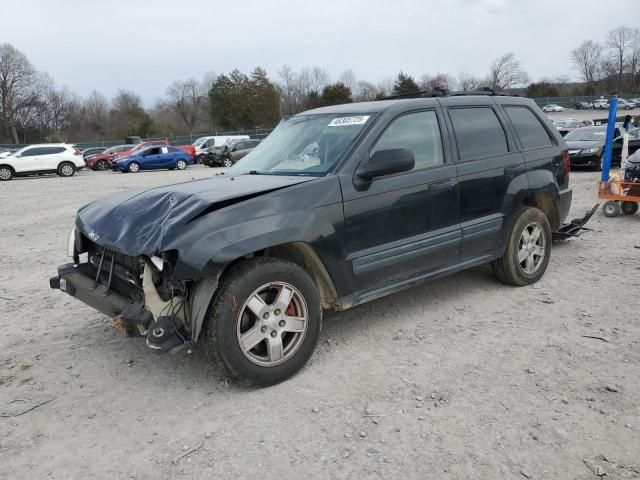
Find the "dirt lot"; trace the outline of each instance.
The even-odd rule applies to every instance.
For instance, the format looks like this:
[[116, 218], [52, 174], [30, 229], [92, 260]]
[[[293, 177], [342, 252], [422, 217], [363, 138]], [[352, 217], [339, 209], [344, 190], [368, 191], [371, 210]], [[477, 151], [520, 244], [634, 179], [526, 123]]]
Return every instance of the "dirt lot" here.
[[[613, 470], [623, 478], [640, 478], [640, 336], [638, 284], [640, 276], [640, 215], [607, 219], [599, 210], [590, 224], [596, 231], [554, 247], [550, 266], [542, 281], [532, 287], [512, 288], [496, 283], [487, 269], [478, 268], [337, 314], [327, 314], [321, 342], [309, 365], [291, 380], [267, 389], [246, 389], [230, 383], [197, 350], [191, 355], [157, 356], [140, 340], [126, 339], [106, 324], [107, 318], [61, 292], [49, 290], [48, 279], [65, 259], [66, 238], [76, 209], [84, 203], [118, 190], [212, 175], [210, 168], [194, 167], [182, 172], [153, 172], [134, 175], [84, 172], [68, 180], [53, 176], [0, 183], [2, 272], [0, 283], [3, 334], [0, 339], [0, 479], [165, 478], [340, 478], [589, 479]], [[572, 216], [582, 215], [594, 202], [595, 172], [574, 172]]]

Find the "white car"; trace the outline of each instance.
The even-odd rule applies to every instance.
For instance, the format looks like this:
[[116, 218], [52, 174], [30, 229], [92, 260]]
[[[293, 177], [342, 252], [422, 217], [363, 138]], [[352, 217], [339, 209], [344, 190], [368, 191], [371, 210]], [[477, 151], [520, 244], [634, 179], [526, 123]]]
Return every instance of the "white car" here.
[[76, 171], [84, 168], [85, 164], [80, 150], [69, 144], [38, 144], [25, 147], [4, 158], [0, 159], [0, 181], [5, 181], [10, 180], [15, 176], [22, 176], [46, 173], [56, 173], [60, 176], [65, 177], [72, 177]]
[[548, 112], [563, 112], [564, 110], [565, 109], [561, 106], [556, 104], [548, 104], [543, 107], [542, 108], [543, 112], [547, 113]]
[[203, 154], [207, 148], [218, 146], [223, 146], [230, 143], [241, 140], [248, 140], [251, 138], [247, 135], [228, 135], [226, 136], [209, 136], [201, 137], [194, 141], [192, 145], [195, 147], [195, 151], [196, 157]]

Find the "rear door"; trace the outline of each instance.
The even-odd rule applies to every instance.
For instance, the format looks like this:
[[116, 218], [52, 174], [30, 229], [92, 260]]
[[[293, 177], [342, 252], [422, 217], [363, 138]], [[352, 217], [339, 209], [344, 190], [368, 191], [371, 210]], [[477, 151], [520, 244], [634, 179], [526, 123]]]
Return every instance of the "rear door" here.
[[408, 172], [377, 178], [365, 185], [357, 185], [352, 177], [340, 177], [343, 193], [348, 254], [357, 290], [380, 288], [403, 281], [422, 272], [433, 271], [457, 260], [460, 246], [460, 231], [458, 219], [458, 189], [455, 165], [449, 161], [448, 139], [441, 128], [443, 120], [440, 110], [433, 108], [403, 113], [391, 120], [370, 148], [367, 159], [376, 151], [400, 148], [412, 150], [416, 163], [414, 169]]
[[43, 170], [57, 170], [58, 166], [64, 158], [65, 147], [44, 147], [40, 153], [39, 157]]
[[489, 99], [463, 98], [442, 99], [442, 103], [447, 103], [447, 118], [454, 137], [460, 194], [460, 217], [462, 233], [462, 244], [461, 259], [473, 259], [492, 255], [502, 247], [503, 240], [501, 233], [506, 217], [512, 210], [512, 191], [516, 180], [518, 188], [528, 189], [524, 161], [502, 119], [496, 105]]

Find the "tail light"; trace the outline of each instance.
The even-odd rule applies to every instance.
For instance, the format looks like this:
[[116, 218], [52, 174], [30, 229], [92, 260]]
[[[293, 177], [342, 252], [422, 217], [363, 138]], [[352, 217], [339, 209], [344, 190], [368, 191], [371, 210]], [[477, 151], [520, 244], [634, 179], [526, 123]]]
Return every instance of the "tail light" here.
[[82, 153], [78, 148], [74, 148], [74, 155], [82, 155]]
[[570, 157], [568, 151], [566, 149], [562, 151], [562, 160], [564, 176], [567, 182], [569, 181], [570, 169]]

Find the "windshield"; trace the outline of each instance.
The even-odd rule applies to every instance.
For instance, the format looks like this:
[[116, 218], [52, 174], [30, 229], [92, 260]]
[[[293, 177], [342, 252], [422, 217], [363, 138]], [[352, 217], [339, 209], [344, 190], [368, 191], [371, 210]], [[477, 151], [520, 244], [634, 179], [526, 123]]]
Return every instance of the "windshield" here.
[[599, 130], [583, 129], [577, 129], [570, 132], [565, 136], [565, 140], [576, 141], [602, 141], [604, 144], [606, 133], [606, 129]]
[[253, 172], [261, 174], [304, 175], [320, 176], [325, 174], [342, 159], [370, 119], [370, 115], [323, 114], [317, 115], [294, 116], [283, 120], [274, 131], [253, 150], [231, 168], [231, 173], [240, 173]]

